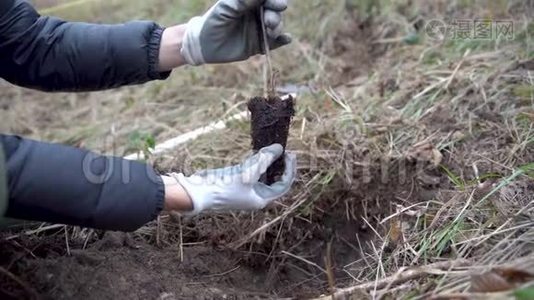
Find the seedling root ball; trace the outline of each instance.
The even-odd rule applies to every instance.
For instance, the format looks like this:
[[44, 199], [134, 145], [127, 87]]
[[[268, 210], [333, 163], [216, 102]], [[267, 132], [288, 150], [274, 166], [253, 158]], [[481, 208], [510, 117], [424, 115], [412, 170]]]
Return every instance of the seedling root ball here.
[[[296, 100], [291, 96], [284, 100], [276, 96], [269, 96], [268, 98], [260, 97], [254, 97], [248, 103], [248, 108], [251, 113], [251, 129], [252, 147], [255, 152], [264, 147], [277, 143], [282, 145], [285, 151], [291, 120], [295, 113], [294, 106]], [[284, 158], [282, 157], [275, 161], [260, 180], [264, 183], [270, 185], [277, 181], [283, 175], [285, 167]]]

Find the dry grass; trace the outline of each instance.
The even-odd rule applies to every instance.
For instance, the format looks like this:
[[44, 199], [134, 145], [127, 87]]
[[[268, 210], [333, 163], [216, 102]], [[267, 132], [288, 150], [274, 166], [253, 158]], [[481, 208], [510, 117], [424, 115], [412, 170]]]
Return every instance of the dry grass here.
[[[350, 280], [365, 287], [360, 290], [375, 298], [393, 296], [425, 298], [442, 294], [470, 297], [471, 276], [499, 266], [515, 267], [532, 272], [527, 263], [531, 263], [531, 219], [516, 219], [532, 209], [532, 192], [533, 130], [531, 115], [533, 102], [531, 93], [519, 95], [517, 90], [531, 90], [531, 73], [521, 66], [531, 58], [528, 41], [517, 39], [512, 43], [455, 41], [446, 43], [422, 42], [414, 46], [398, 43], [388, 46], [385, 55], [373, 56], [384, 51], [373, 46], [347, 45], [348, 53], [337, 53], [317, 69], [321, 71], [313, 82], [321, 87], [318, 92], [300, 95], [301, 111], [295, 119], [290, 144], [300, 157], [300, 179], [294, 195], [269, 212], [252, 216], [247, 220], [235, 217], [217, 219], [215, 228], [236, 228], [234, 233], [214, 233], [214, 228], [208, 225], [206, 238], [216, 244], [265, 254], [272, 272], [292, 268], [303, 271], [325, 291], [332, 284], [326, 264], [320, 260], [333, 241], [335, 250], [344, 251], [343, 240], [360, 234], [361, 244], [351, 243], [353, 251], [361, 251], [361, 257], [344, 266], [336, 266], [349, 276], [338, 278], [337, 286], [350, 285]], [[216, 156], [231, 157], [239, 143], [239, 156], [248, 146], [247, 134], [232, 129], [224, 132], [222, 141], [200, 140], [187, 146], [188, 152], [207, 153], [207, 161], [219, 161]], [[390, 21], [379, 17], [374, 19], [364, 43], [403, 35]], [[329, 80], [336, 82], [336, 76], [345, 76], [358, 67], [346, 60], [366, 54], [374, 60], [369, 75], [339, 79], [343, 82], [334, 87], [323, 85]], [[381, 280], [405, 272], [407, 267], [440, 264], [447, 260], [447, 269], [436, 269], [401, 284]], [[520, 186], [508, 207], [513, 213], [505, 215], [497, 208], [507, 188], [513, 190]], [[348, 233], [323, 220], [333, 216], [351, 228]], [[316, 231], [325, 233], [316, 249], [310, 250], [310, 241], [317, 241]], [[454, 10], [464, 16], [478, 13]], [[179, 169], [182, 162], [169, 164]], [[368, 53], [349, 53], [362, 50]], [[409, 164], [419, 160], [415, 167]]]
[[[337, 291], [340, 298], [416, 299], [438, 297], [461, 299], [496, 296], [506, 299], [533, 280], [524, 274], [534, 274], [533, 237], [534, 87], [533, 8], [528, 1], [461, 1], [379, 1], [328, 1], [295, 1], [288, 24], [298, 40], [289, 48], [273, 53], [273, 63], [281, 72], [282, 88], [299, 91], [298, 108], [288, 145], [299, 156], [299, 178], [291, 195], [263, 213], [207, 216], [188, 219], [165, 217], [137, 231], [142, 238], [162, 244], [178, 245], [185, 256], [189, 245], [206, 244], [236, 252], [249, 266], [264, 268], [278, 295], [316, 296]], [[247, 63], [179, 71], [167, 82], [92, 94], [50, 95], [3, 87], [2, 93], [16, 98], [39, 97], [40, 101], [9, 102], [0, 117], [11, 121], [1, 129], [44, 139], [83, 145], [102, 152], [123, 154], [132, 132], [149, 132], [158, 142], [204, 124], [208, 120], [241, 111], [248, 97], [261, 93], [262, 59], [256, 58]], [[192, 170], [236, 163], [251, 149], [247, 122], [236, 121], [219, 133], [203, 137], [152, 160], [163, 171]], [[515, 19], [515, 40], [470, 41], [454, 40], [439, 42], [425, 39], [424, 30], [413, 27], [429, 19], [476, 18]], [[477, 288], [473, 275], [491, 272], [497, 268], [526, 272], [521, 276], [504, 279], [509, 290], [490, 295]], [[200, 3], [192, 11], [203, 10]], [[161, 6], [171, 1], [157, 1]]]

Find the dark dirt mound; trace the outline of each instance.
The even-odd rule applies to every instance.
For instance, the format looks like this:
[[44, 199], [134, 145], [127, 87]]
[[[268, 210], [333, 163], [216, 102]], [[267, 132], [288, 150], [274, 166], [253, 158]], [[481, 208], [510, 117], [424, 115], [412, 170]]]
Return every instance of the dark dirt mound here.
[[[287, 142], [291, 120], [295, 113], [294, 104], [294, 99], [290, 96], [288, 100], [283, 100], [279, 97], [271, 97], [267, 98], [257, 97], [251, 99], [248, 104], [248, 108], [251, 113], [251, 133], [253, 150], [257, 151], [264, 147], [269, 146], [275, 143], [281, 144], [285, 149]], [[265, 176], [261, 179], [263, 183], [270, 184], [276, 182], [277, 177], [283, 175], [285, 166], [283, 156], [277, 160], [269, 167]]]
[[26, 240], [27, 246], [16, 242], [2, 242], [2, 264], [9, 267], [9, 271], [17, 274], [18, 278], [26, 287], [21, 286], [18, 281], [0, 274], [0, 294], [2, 299], [144, 299], [222, 299], [225, 295], [236, 299], [267, 298], [269, 294], [264, 291], [262, 273], [242, 265], [231, 253], [207, 247], [187, 247], [182, 262], [178, 248], [172, 247], [159, 248], [140, 240], [132, 240], [125, 244], [120, 242], [122, 233], [107, 233], [104, 239], [91, 245], [85, 250], [81, 250], [82, 245], [71, 244], [67, 254], [65, 242], [60, 236], [41, 238], [37, 247], [34, 239]]

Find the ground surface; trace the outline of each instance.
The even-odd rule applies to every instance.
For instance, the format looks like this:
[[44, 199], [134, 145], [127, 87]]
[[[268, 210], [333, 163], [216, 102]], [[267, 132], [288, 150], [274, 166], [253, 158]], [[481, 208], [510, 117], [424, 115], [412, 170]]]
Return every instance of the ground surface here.
[[[226, 294], [245, 299], [256, 296], [264, 298], [269, 295], [261, 286], [265, 279], [260, 276], [261, 272], [239, 268], [239, 262], [223, 252], [219, 253], [207, 247], [190, 247], [182, 263], [178, 250], [170, 248], [160, 248], [141, 242], [131, 241], [127, 245], [118, 233], [117, 236], [106, 236], [101, 242], [93, 244], [84, 250], [72, 250], [69, 256], [62, 252], [59, 240], [41, 243], [32, 251], [38, 258], [27, 260], [20, 265], [23, 271], [21, 279], [31, 283], [31, 289], [42, 292], [47, 291], [42, 296], [47, 299], [176, 299], [200, 297], [211, 298]], [[12, 298], [25, 298], [29, 295], [20, 291], [11, 293]], [[34, 248], [37, 245], [33, 242], [29, 244]], [[4, 245], [4, 252], [10, 246]], [[72, 245], [75, 249], [80, 245]], [[10, 293], [8, 288], [5, 293]]]
[[[84, 299], [149, 299], [313, 297], [361, 284], [350, 293], [353, 298], [427, 298], [439, 294], [448, 299], [469, 299], [498, 285], [503, 300], [534, 277], [534, 258], [532, 254], [534, 183], [534, 83], [533, 2], [524, 1], [399, 1], [294, 1], [286, 24], [296, 38], [294, 44], [273, 54], [274, 63], [281, 73], [279, 91], [299, 93], [288, 146], [299, 157], [299, 177], [290, 196], [263, 212], [252, 214], [216, 215], [188, 219], [167, 215], [131, 234], [107, 233], [78, 228], [35, 224], [0, 234], [0, 292], [4, 298]], [[262, 93], [262, 58], [254, 58], [246, 63], [177, 70], [168, 81], [96, 93], [48, 94], [17, 88], [0, 81], [0, 130], [117, 155], [144, 150], [151, 140], [159, 142], [245, 109], [247, 100]], [[47, 13], [78, 20], [112, 22], [140, 18], [154, 18], [167, 25], [180, 22], [205, 9], [209, 1], [82, 1], [83, 9], [66, 0], [35, 1]], [[203, 137], [150, 160], [160, 172], [193, 170], [237, 163], [251, 148], [249, 121], [234, 121], [224, 130]], [[514, 39], [432, 39], [424, 25], [429, 20], [478, 19], [514, 20]], [[422, 266], [410, 280], [396, 281], [410, 266]], [[497, 267], [507, 268], [505, 272], [492, 270]]]

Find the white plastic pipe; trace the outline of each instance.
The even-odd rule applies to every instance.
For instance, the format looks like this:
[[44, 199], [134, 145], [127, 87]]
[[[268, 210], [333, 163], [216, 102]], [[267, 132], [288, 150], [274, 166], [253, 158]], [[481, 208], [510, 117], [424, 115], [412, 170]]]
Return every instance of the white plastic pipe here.
[[[206, 126], [196, 129], [178, 136], [174, 138], [168, 140], [160, 144], [157, 144], [155, 148], [151, 153], [155, 155], [161, 154], [173, 149], [182, 144], [184, 144], [201, 136], [217, 130], [225, 129], [228, 122], [236, 120], [242, 120], [246, 118], [248, 114], [247, 110], [239, 113], [237, 113], [226, 119], [211, 123]], [[144, 159], [144, 153], [140, 152], [131, 154], [124, 157], [125, 159], [130, 160], [135, 160]], [[282, 100], [287, 100], [291, 97], [296, 100], [296, 94], [288, 94], [290, 95], [281, 96]]]

